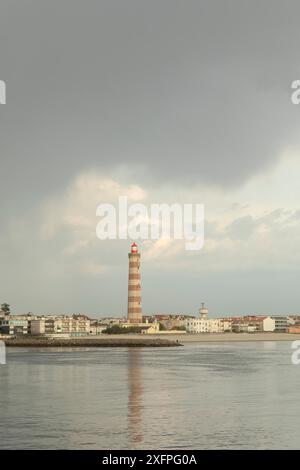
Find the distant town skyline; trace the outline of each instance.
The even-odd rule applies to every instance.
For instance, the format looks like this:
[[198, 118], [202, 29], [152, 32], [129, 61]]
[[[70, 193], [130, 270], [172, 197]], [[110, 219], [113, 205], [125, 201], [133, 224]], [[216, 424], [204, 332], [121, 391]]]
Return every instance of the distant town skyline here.
[[212, 0], [206, 2], [167, 0], [163, 2], [138, 0], [103, 2], [51, 1], [46, 4], [36, 1], [18, 3], [1, 0], [0, 32], [6, 40], [0, 42], [1, 76], [7, 87], [7, 103], [0, 108], [0, 194], [1, 216], [0, 245], [0, 300], [11, 304], [13, 312], [72, 313], [127, 315], [127, 253], [131, 240], [102, 241], [96, 238], [96, 209], [99, 203], [115, 203], [120, 196], [127, 196], [130, 203], [199, 203], [205, 205], [205, 236], [203, 249], [198, 252], [185, 252], [181, 240], [138, 240], [142, 258], [143, 312], [196, 313], [203, 300], [212, 315], [295, 313], [300, 311], [298, 285], [300, 270], [300, 190], [299, 183], [300, 163], [299, 108], [291, 102], [291, 84], [300, 78], [299, 55], [300, 32], [298, 23], [300, 3], [292, 0], [287, 3], [273, 1], [271, 8], [256, 2], [224, 2]]

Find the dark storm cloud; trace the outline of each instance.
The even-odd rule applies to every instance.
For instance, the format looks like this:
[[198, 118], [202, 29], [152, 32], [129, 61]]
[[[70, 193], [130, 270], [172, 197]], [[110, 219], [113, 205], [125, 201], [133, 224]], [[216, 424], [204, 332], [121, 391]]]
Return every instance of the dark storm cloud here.
[[64, 185], [75, 173], [86, 167], [112, 168], [116, 165], [135, 166], [137, 178], [145, 167], [148, 175], [166, 181], [191, 179], [225, 185], [242, 183], [250, 176], [275, 162], [282, 148], [295, 142], [300, 113], [290, 102], [290, 82], [298, 76], [299, 45], [300, 35], [298, 24], [300, 6], [298, 1], [181, 1], [177, 0], [153, 1], [132, 0], [82, 1], [0, 0], [0, 78], [7, 81], [8, 103], [0, 112], [0, 142], [1, 168], [6, 182], [2, 182], [2, 192], [12, 187], [36, 203], [38, 195]]

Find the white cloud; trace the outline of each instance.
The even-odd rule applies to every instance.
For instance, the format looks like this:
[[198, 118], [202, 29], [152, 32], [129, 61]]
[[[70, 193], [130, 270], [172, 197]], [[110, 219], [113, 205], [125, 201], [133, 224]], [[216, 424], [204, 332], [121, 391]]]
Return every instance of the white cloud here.
[[134, 202], [141, 201], [146, 198], [146, 191], [140, 186], [133, 184], [122, 184], [95, 171], [90, 171], [79, 174], [62, 195], [50, 198], [44, 205], [42, 209], [42, 222], [40, 232], [42, 238], [47, 239], [54, 237], [58, 230], [68, 227], [74, 230], [85, 234], [86, 238], [93, 240], [96, 222], [95, 216], [96, 208], [100, 203], [116, 203], [119, 197], [126, 195], [129, 201]]
[[[143, 258], [149, 263], [182, 266], [187, 266], [191, 269], [222, 270], [262, 268], [277, 265], [291, 266], [298, 262], [297, 249], [300, 221], [297, 214], [300, 191], [297, 178], [300, 168], [300, 158], [297, 152], [288, 151], [284, 153], [276, 168], [263, 175], [258, 176], [238, 190], [227, 191], [211, 186], [196, 186], [185, 188], [163, 187], [159, 189], [144, 188], [136, 184], [125, 184], [120, 178], [118, 181], [99, 173], [91, 171], [79, 175], [70, 185], [64, 193], [51, 199], [45, 203], [41, 228], [42, 239], [61, 238], [64, 232], [62, 254], [69, 257], [79, 256], [84, 265], [84, 257], [92, 259], [105, 253], [107, 242], [96, 240], [95, 230], [97, 221], [95, 209], [99, 203], [117, 203], [119, 196], [127, 196], [129, 202], [141, 201], [148, 206], [152, 203], [205, 203], [205, 240], [203, 250], [188, 255], [185, 249], [185, 242], [181, 240], [149, 240], [141, 243]], [[113, 241], [116, 248], [111, 254], [112, 263], [118, 263], [117, 258], [120, 254], [120, 242]], [[90, 269], [84, 268], [85, 272], [102, 273], [102, 264], [92, 263]], [[289, 189], [279, 183], [282, 174], [291, 175]]]

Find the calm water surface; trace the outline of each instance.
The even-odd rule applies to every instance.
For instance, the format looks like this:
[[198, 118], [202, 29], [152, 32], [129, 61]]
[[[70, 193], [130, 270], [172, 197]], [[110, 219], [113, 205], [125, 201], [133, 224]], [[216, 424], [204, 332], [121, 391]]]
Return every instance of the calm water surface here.
[[171, 449], [252, 448], [300, 448], [300, 366], [291, 365], [291, 342], [223, 343], [189, 344], [182, 348], [125, 349], [121, 348], [55, 349], [8, 349], [6, 366], [0, 366], [0, 448], [37, 449], [101, 449], [167, 448]]

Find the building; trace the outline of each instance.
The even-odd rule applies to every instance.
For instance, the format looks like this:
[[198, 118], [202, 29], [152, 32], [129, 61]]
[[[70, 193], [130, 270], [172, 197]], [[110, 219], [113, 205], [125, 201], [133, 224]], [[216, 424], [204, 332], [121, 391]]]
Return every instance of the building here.
[[155, 321], [155, 322], [144, 325], [141, 330], [141, 334], [155, 334], [159, 333], [159, 323]]
[[27, 335], [29, 332], [29, 319], [27, 315], [6, 315], [0, 319], [0, 334], [5, 335], [12, 335], [16, 336], [21, 335]]
[[47, 336], [58, 335], [62, 335], [72, 337], [77, 337], [86, 336], [90, 334], [91, 320], [87, 316], [83, 315], [74, 315], [71, 317], [67, 316], [47, 317], [31, 320], [31, 335], [43, 335]]
[[[31, 324], [30, 331], [31, 329], [31, 334], [35, 336], [38, 335], [45, 335], [46, 333], [46, 321], [48, 324], [48, 321], [44, 318], [41, 318], [37, 319], [31, 320]], [[51, 327], [48, 329], [50, 330], [49, 333], [50, 334], [54, 333], [54, 325], [52, 328], [52, 322], [54, 322], [55, 321], [51, 319]]]
[[222, 319], [208, 319], [198, 318], [192, 317], [194, 318], [189, 318], [184, 321], [184, 325], [188, 333], [223, 333], [224, 331], [224, 323]]
[[283, 316], [275, 315], [271, 317], [275, 322], [275, 332], [283, 332], [283, 333], [288, 331], [289, 323], [288, 317], [287, 316]]
[[226, 318], [221, 318], [221, 320], [223, 323], [223, 331], [226, 332], [231, 332], [232, 330], [232, 318], [228, 318], [224, 317]]
[[261, 324], [261, 331], [266, 332], [271, 332], [275, 331], [276, 325], [275, 320], [272, 318], [268, 316], [266, 317], [264, 317]]
[[189, 317], [184, 320], [184, 325], [187, 333], [196, 333], [198, 334], [203, 333], [224, 333], [230, 325], [225, 323], [223, 319], [217, 318], [208, 319], [208, 310], [203, 302], [199, 311], [200, 318], [193, 317]]
[[108, 325], [103, 323], [101, 323], [96, 320], [90, 322], [90, 334], [94, 336], [101, 334], [102, 334], [103, 331], [106, 330], [106, 329]]
[[292, 325], [294, 326], [289, 326], [288, 331], [288, 333], [293, 334], [300, 334], [300, 325]]
[[300, 316], [298, 315], [289, 315], [288, 318], [288, 322], [289, 326], [300, 326]]
[[156, 314], [148, 317], [144, 317], [145, 320], [147, 318], [148, 321], [156, 321], [160, 323], [158, 324], [161, 324], [165, 330], [171, 331], [173, 330], [180, 329], [186, 325], [184, 323], [187, 318], [194, 318], [194, 317], [186, 315], [180, 314]]
[[232, 331], [238, 333], [243, 332], [247, 333], [262, 332], [271, 332], [275, 331], [275, 321], [271, 317], [257, 316], [247, 316], [235, 318], [232, 319]]
[[107, 327], [117, 324], [121, 325], [122, 324], [127, 323], [127, 317], [108, 317], [104, 318], [101, 318], [98, 320], [99, 322]]
[[298, 315], [290, 315], [288, 318], [288, 333], [300, 333], [300, 316]]
[[128, 289], [128, 302], [127, 317], [128, 323], [133, 324], [138, 324], [142, 323], [142, 316], [141, 293], [141, 286], [140, 263], [140, 254], [137, 247], [136, 243], [132, 243], [130, 253], [128, 254], [129, 260], [129, 266]]

